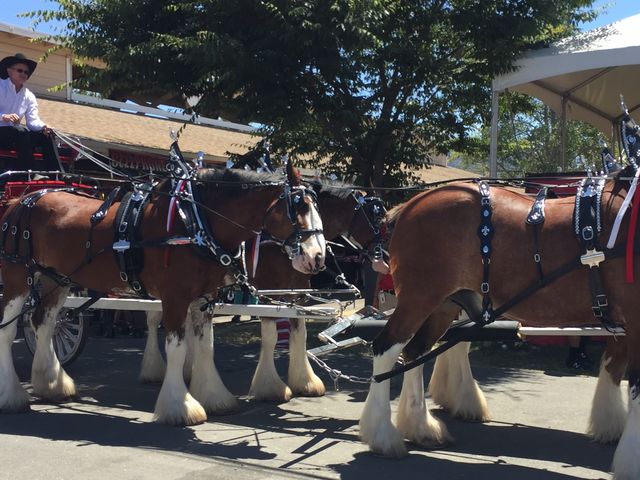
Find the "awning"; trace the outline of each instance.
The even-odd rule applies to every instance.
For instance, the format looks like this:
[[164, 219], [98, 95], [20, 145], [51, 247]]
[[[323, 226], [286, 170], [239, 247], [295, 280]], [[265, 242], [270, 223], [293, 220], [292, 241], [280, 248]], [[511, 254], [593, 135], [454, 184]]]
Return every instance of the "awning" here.
[[517, 64], [517, 70], [512, 73], [494, 78], [493, 82], [491, 171], [494, 176], [497, 151], [497, 96], [506, 89], [531, 95], [539, 99], [567, 120], [581, 120], [594, 126], [606, 135], [611, 136], [623, 113], [620, 106], [620, 98], [622, 94], [631, 114], [640, 108], [640, 13], [609, 25], [585, 32], [553, 44], [549, 47], [527, 53]]

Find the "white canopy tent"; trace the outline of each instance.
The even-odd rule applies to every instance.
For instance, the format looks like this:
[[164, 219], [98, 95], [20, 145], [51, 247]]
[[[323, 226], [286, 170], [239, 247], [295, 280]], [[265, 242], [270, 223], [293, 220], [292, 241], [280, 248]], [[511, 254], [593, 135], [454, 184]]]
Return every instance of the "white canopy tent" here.
[[620, 94], [623, 96], [630, 113], [640, 108], [640, 13], [609, 25], [576, 35], [553, 44], [549, 47], [529, 52], [517, 64], [517, 71], [493, 79], [492, 94], [492, 110], [490, 164], [490, 175], [494, 178], [497, 174], [498, 95], [507, 90], [525, 93], [539, 99], [559, 114], [563, 120], [580, 120], [589, 123], [613, 139], [617, 131], [617, 125], [623, 114], [620, 105]]

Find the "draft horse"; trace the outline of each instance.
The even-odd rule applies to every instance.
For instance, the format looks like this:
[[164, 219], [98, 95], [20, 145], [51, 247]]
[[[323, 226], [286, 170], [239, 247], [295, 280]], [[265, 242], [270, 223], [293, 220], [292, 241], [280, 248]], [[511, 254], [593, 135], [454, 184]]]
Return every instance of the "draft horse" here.
[[[202, 295], [215, 291], [225, 283], [225, 276], [239, 277], [232, 255], [241, 243], [263, 229], [295, 246], [294, 267], [308, 274], [323, 269], [325, 255], [321, 221], [313, 195], [299, 184], [289, 167], [287, 181], [278, 175], [229, 170], [205, 169], [162, 182], [150, 191], [147, 202], [138, 202], [139, 229], [131, 239], [131, 249], [140, 252], [143, 263], [137, 274], [137, 287], [143, 285], [148, 295], [161, 300], [166, 334], [167, 370], [156, 404], [154, 419], [162, 423], [188, 425], [202, 422], [207, 419], [204, 406], [189, 393], [181, 375], [185, 354], [185, 321], [190, 304]], [[23, 411], [29, 409], [29, 397], [18, 380], [11, 357], [11, 345], [17, 330], [15, 319], [27, 310], [22, 305], [35, 303], [31, 320], [38, 343], [32, 366], [31, 381], [34, 394], [47, 400], [58, 401], [76, 394], [75, 384], [61, 366], [52, 347], [52, 335], [56, 317], [66, 298], [71, 283], [100, 292], [134, 294], [140, 291], [131, 281], [131, 275], [122, 275], [122, 267], [113, 252], [123, 247], [120, 233], [132, 226], [135, 220], [115, 221], [122, 202], [114, 202], [112, 209], [94, 198], [70, 192], [53, 190], [39, 192], [11, 205], [3, 218], [2, 270], [4, 282], [3, 315], [0, 331], [0, 412]], [[176, 222], [170, 235], [166, 231], [176, 199], [181, 207], [182, 223]], [[104, 220], [93, 223], [90, 219], [101, 210]], [[191, 232], [187, 225], [195, 222], [201, 227]], [[189, 222], [185, 210], [193, 212]], [[132, 195], [145, 195], [136, 189]]]
[[[250, 396], [257, 400], [282, 402], [287, 401], [294, 395], [303, 396], [321, 396], [326, 391], [323, 382], [313, 371], [306, 354], [306, 325], [304, 319], [290, 319], [288, 384], [285, 384], [276, 371], [274, 359], [277, 336], [275, 319], [263, 318], [261, 322], [261, 349], [258, 363], [250, 388]], [[342, 234], [360, 246], [364, 255], [379, 261], [382, 245], [380, 226], [386, 210], [378, 197], [365, 197], [351, 186], [339, 183], [322, 181], [311, 184], [317, 194], [325, 238], [334, 238]], [[254, 257], [247, 258], [249, 272], [255, 270], [255, 276], [250, 279], [253, 285], [261, 289], [310, 288], [310, 276], [292, 268], [287, 254], [280, 241], [269, 239], [260, 244], [257, 266], [253, 264]], [[147, 314], [148, 335], [139, 379], [143, 382], [158, 382], [164, 377], [165, 366], [158, 347], [157, 332], [159, 317], [154, 311]], [[232, 411], [237, 407], [237, 400], [225, 387], [217, 373], [207, 381], [213, 384], [209, 390], [217, 392], [216, 408], [208, 413], [220, 414]], [[185, 377], [194, 382], [200, 370], [197, 358], [191, 358], [196, 363], [185, 362]], [[195, 308], [190, 319], [197, 325], [202, 323], [200, 310]]]
[[[533, 203], [529, 197], [505, 188], [490, 187], [493, 229], [489, 269], [491, 281], [486, 281], [479, 231], [483, 199], [476, 184], [456, 183], [419, 194], [408, 202], [398, 215], [389, 248], [391, 269], [398, 302], [396, 309], [373, 344], [373, 376], [390, 371], [401, 353], [405, 361], [414, 360], [430, 349], [445, 332], [461, 309], [452, 297], [463, 292], [486, 293], [496, 310], [540, 280], [533, 253], [539, 251], [545, 268], [554, 271], [571, 262], [577, 263], [576, 267], [512, 306], [503, 316], [537, 326], [582, 326], [593, 317], [588, 267], [580, 265], [579, 259], [584, 252], [574, 233], [574, 198], [548, 199], [546, 207], [546, 219], [536, 240], [531, 229], [524, 221]], [[429, 447], [447, 443], [451, 437], [443, 424], [430, 415], [425, 403], [422, 366], [405, 372], [399, 403], [396, 424], [391, 423], [389, 380], [372, 384], [360, 420], [360, 435], [373, 451], [386, 456], [398, 457], [407, 454], [404, 439]], [[640, 478], [640, 332], [640, 324], [635, 317], [640, 307], [637, 285], [625, 283], [625, 258], [605, 249], [606, 261], [600, 264], [602, 284], [606, 286], [612, 321], [625, 328], [628, 348], [629, 400], [630, 412], [614, 458], [615, 478]], [[608, 239], [617, 214], [629, 189], [628, 171], [623, 171], [626, 178], [607, 179], [601, 194], [601, 238]], [[628, 214], [621, 225], [614, 249], [623, 251], [629, 223]]]
[[[289, 358], [287, 383], [283, 382], [275, 369], [274, 356], [277, 339], [276, 322], [272, 319], [261, 319], [261, 349], [258, 364], [252, 380], [249, 395], [257, 400], [267, 401], [286, 402], [293, 396], [322, 396], [325, 392], [325, 387], [321, 379], [314, 373], [306, 353], [306, 343], [307, 333], [305, 319], [296, 319], [290, 319]], [[342, 234], [360, 246], [363, 253], [374, 261], [380, 261], [382, 250], [381, 222], [384, 217], [385, 209], [381, 200], [376, 197], [365, 197], [346, 185], [323, 183], [316, 185], [325, 238], [333, 239]], [[279, 245], [272, 243], [261, 247], [254, 283], [259, 289], [310, 288], [310, 276], [292, 270]]]

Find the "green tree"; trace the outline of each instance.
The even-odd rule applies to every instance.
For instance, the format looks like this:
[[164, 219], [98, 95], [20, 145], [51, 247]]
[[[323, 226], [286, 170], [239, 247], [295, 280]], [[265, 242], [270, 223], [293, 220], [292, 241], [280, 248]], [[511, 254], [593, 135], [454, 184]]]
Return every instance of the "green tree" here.
[[67, 23], [57, 40], [83, 57], [104, 59], [107, 69], [85, 69], [76, 87], [98, 91], [109, 97], [137, 98], [159, 93], [202, 98], [196, 108], [201, 114], [264, 125], [264, 133], [277, 150], [289, 152], [327, 170], [356, 175], [363, 184], [390, 185], [405, 180], [411, 167], [422, 163], [429, 153], [441, 153], [475, 146], [468, 133], [489, 116], [489, 84], [494, 74], [507, 72], [521, 53], [574, 32], [579, 23], [594, 17], [590, 0], [185, 0], [57, 0], [59, 10], [35, 12], [36, 20], [57, 19]]
[[[566, 154], [562, 156], [561, 133], [561, 120], [555, 112], [538, 100], [522, 94], [511, 92], [501, 96], [498, 143], [498, 175], [504, 177], [520, 177], [530, 173], [549, 173], [575, 171], [583, 171], [586, 165], [576, 163], [576, 158], [581, 157], [587, 165], [594, 165], [601, 168], [599, 155], [603, 145], [608, 143], [604, 135], [594, 127], [580, 121], [567, 121], [566, 126]], [[475, 132], [475, 147], [459, 154], [459, 166], [484, 174], [488, 174], [488, 166], [485, 160], [488, 156], [489, 128], [486, 126]]]

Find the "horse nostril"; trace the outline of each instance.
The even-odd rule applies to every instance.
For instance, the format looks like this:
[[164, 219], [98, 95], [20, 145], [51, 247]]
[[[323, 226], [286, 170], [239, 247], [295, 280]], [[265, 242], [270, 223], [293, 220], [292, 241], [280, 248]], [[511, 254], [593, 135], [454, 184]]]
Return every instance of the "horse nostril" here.
[[316, 265], [320, 266], [323, 261], [323, 254], [321, 253], [317, 253], [315, 256]]

